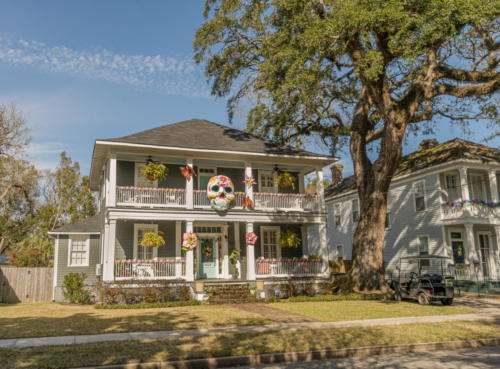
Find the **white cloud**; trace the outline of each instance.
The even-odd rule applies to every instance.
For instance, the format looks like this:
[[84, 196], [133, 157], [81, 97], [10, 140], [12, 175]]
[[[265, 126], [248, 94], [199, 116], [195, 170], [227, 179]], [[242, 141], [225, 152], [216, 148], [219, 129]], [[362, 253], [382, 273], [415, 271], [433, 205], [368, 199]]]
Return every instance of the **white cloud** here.
[[194, 64], [190, 57], [176, 56], [170, 56], [118, 55], [104, 49], [92, 52], [75, 50], [64, 47], [50, 46], [34, 41], [29, 42], [22, 40], [15, 42], [0, 38], [0, 62], [12, 66], [34, 68], [50, 73], [85, 78], [106, 80], [114, 83], [131, 85], [138, 88], [154, 91], [161, 93], [197, 97], [209, 97], [209, 90], [202, 72], [202, 68]]

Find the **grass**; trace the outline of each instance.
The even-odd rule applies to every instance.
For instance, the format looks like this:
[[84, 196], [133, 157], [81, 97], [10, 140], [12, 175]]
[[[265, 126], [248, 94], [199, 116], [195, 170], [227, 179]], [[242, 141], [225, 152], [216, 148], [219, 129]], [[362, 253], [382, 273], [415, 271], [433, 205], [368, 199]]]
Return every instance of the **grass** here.
[[65, 335], [82, 335], [106, 333], [171, 330], [197, 329], [268, 324], [277, 323], [263, 316], [227, 306], [195, 306], [143, 309], [96, 309], [92, 306], [73, 305], [53, 303], [22, 303], [20, 304], [0, 304], [0, 339], [32, 337], [41, 337]]
[[314, 330], [286, 331], [261, 333], [217, 335], [213, 336], [171, 338], [167, 339], [94, 343], [78, 345], [51, 346], [17, 349], [0, 349], [0, 367], [7, 369], [14, 368], [39, 368], [72, 367], [141, 363], [215, 357], [328, 349], [334, 349], [369, 346], [403, 344], [500, 337], [500, 322], [492, 320], [469, 322], [454, 322], [418, 324]]
[[201, 302], [193, 299], [193, 300], [182, 301], [168, 302], [164, 302], [144, 303], [128, 305], [95, 305], [94, 308], [97, 309], [144, 309], [157, 308], [176, 307], [193, 306], [197, 306], [201, 305]]
[[326, 301], [350, 301], [357, 300], [355, 301], [364, 300], [394, 300], [394, 294], [390, 293], [386, 293], [384, 294], [347, 294], [327, 295], [311, 296], [313, 297], [305, 296], [298, 296], [292, 297], [287, 301], [292, 302], [303, 302]]
[[283, 302], [270, 304], [269, 306], [275, 308], [309, 317], [318, 321], [331, 322], [342, 321], [403, 317], [411, 317], [441, 315], [449, 315], [475, 313], [474, 309], [460, 307], [436, 305], [423, 306], [414, 302], [378, 301], [343, 301], [341, 302], [319, 302], [297, 303], [285, 303]]

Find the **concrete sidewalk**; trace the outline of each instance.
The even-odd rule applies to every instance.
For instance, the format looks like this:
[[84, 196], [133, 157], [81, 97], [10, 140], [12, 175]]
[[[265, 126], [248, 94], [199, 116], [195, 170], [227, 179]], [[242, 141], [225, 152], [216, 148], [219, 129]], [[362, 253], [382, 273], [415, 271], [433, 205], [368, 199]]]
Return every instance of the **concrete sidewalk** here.
[[198, 336], [226, 334], [282, 331], [291, 330], [320, 329], [354, 327], [365, 327], [383, 325], [392, 325], [418, 323], [436, 323], [448, 321], [500, 320], [500, 313], [479, 313], [475, 314], [465, 314], [441, 316], [431, 316], [377, 319], [334, 322], [324, 322], [292, 323], [269, 325], [246, 326], [193, 330], [163, 331], [119, 333], [92, 335], [63, 336], [51, 337], [29, 338], [10, 339], [0, 340], [0, 348], [17, 348], [32, 347], [52, 345], [75, 344], [108, 341], [118, 341], [167, 338], [173, 337]]

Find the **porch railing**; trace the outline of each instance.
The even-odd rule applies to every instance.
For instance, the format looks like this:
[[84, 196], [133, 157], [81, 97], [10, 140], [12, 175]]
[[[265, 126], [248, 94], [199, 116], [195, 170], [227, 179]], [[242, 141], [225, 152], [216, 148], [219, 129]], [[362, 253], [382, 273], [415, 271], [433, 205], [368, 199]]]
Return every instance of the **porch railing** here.
[[318, 207], [317, 194], [298, 194], [276, 193], [271, 193], [257, 192], [252, 195], [254, 195], [254, 202], [256, 209], [267, 210], [274, 210], [278, 209], [282, 210], [311, 211], [317, 211]]
[[494, 218], [500, 216], [500, 208], [497, 203], [487, 202], [472, 200], [467, 200], [463, 202], [449, 202], [442, 204], [441, 209], [442, 219], [457, 219], [474, 217], [481, 218]]
[[257, 277], [273, 277], [306, 276], [315, 276], [323, 273], [324, 263], [323, 259], [257, 259], [255, 262], [255, 273]]
[[114, 270], [115, 280], [140, 279], [154, 280], [165, 279], [176, 279], [184, 277], [186, 273], [185, 260], [177, 259], [164, 259], [144, 260], [115, 260]]
[[[195, 208], [211, 208], [210, 201], [207, 196], [207, 190], [193, 190], [193, 204]], [[238, 209], [239, 208], [241, 209], [243, 205], [243, 200], [245, 197], [245, 192], [235, 191], [234, 194], [235, 198], [230, 204], [230, 208], [234, 208]]]
[[186, 207], [186, 189], [160, 188], [149, 188], [131, 187], [119, 186], [117, 189], [117, 206], [144, 206], [167, 207]]

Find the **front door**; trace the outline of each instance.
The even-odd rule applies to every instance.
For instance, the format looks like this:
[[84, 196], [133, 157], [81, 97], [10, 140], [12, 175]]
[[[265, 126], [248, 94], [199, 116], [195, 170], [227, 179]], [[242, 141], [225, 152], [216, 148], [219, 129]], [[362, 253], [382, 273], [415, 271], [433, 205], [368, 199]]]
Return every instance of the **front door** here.
[[212, 278], [216, 278], [216, 258], [215, 237], [206, 237], [200, 240], [199, 244], [200, 264], [200, 279]]
[[464, 248], [463, 243], [462, 241], [453, 241], [452, 244], [454, 263], [457, 264], [464, 264], [465, 258], [465, 252]]

